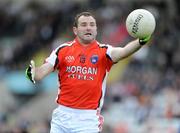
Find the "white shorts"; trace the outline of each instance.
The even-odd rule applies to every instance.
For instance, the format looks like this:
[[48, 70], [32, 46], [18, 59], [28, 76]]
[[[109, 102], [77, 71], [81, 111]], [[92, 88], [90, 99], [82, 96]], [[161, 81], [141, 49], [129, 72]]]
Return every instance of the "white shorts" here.
[[103, 118], [97, 110], [88, 110], [74, 109], [60, 105], [53, 111], [51, 123], [51, 128], [50, 133], [98, 133], [102, 130]]

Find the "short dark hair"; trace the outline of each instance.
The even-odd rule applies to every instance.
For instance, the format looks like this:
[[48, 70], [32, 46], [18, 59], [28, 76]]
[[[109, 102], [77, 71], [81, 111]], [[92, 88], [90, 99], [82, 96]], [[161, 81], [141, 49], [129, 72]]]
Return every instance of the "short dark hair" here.
[[74, 21], [73, 26], [76, 27], [78, 26], [78, 19], [82, 16], [87, 16], [85, 17], [92, 16], [95, 20], [95, 17], [92, 13], [87, 11], [88, 12], [82, 12], [76, 15]]

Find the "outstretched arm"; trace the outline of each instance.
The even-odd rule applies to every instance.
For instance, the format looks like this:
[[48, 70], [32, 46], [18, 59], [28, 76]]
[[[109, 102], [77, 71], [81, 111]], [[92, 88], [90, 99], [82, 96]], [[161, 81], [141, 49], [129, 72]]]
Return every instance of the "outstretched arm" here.
[[31, 79], [31, 82], [35, 83], [36, 80], [40, 80], [53, 71], [54, 69], [53, 65], [51, 65], [51, 64], [47, 62], [42, 65], [39, 67], [35, 67], [35, 63], [32, 59], [29, 66], [26, 70], [26, 76], [30, 81]]
[[111, 57], [114, 62], [118, 62], [118, 61], [123, 59], [131, 55], [137, 51], [145, 44], [150, 40], [150, 36], [148, 37], [147, 37], [143, 39], [137, 39], [128, 43], [125, 47], [121, 48], [123, 47], [115, 47], [113, 48], [111, 53]]

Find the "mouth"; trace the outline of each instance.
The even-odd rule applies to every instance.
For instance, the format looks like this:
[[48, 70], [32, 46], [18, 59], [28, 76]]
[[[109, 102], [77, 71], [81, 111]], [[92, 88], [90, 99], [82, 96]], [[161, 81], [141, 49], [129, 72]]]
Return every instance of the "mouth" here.
[[85, 35], [89, 36], [93, 35], [90, 33], [85, 33]]

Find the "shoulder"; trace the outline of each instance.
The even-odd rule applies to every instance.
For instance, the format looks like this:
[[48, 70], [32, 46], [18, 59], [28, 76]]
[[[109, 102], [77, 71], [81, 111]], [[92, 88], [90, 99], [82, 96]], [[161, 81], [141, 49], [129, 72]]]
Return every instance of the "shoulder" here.
[[108, 44], [104, 44], [97, 42], [97, 43], [100, 48], [104, 48], [107, 49], [111, 47], [112, 47], [112, 46]]
[[113, 47], [111, 45], [107, 44], [103, 44], [98, 42], [97, 45], [98, 43], [98, 47], [103, 49], [107, 52], [105, 53], [109, 53], [107, 54], [111, 53]]
[[98, 43], [99, 48], [102, 48], [106, 55], [106, 57], [111, 58], [111, 55], [113, 48], [114, 47], [108, 44], [102, 44], [98, 42], [97, 45]]
[[57, 53], [61, 50], [67, 47], [69, 47], [73, 46], [74, 42], [75, 41], [68, 41], [70, 42], [66, 42], [64, 43], [59, 45], [54, 51]]

